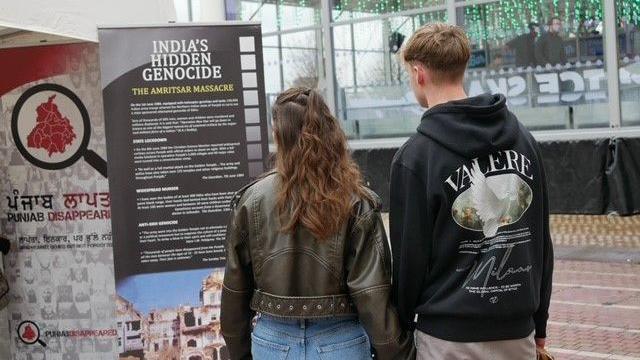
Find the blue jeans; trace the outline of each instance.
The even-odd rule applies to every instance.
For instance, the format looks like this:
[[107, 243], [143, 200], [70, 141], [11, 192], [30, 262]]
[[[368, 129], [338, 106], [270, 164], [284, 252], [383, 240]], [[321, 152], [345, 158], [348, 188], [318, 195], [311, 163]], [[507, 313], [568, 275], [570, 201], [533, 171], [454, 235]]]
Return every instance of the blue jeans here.
[[356, 317], [341, 317], [314, 320], [284, 319], [261, 315], [258, 319], [252, 334], [252, 355], [254, 360], [341, 360], [345, 359], [354, 360], [370, 360], [371, 356], [369, 339]]

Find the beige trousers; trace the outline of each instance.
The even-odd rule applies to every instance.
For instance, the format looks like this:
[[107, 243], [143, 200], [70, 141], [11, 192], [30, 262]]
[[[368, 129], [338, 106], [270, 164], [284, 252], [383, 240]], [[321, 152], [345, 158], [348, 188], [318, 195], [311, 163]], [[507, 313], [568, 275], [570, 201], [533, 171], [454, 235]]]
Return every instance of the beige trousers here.
[[431, 336], [420, 331], [416, 330], [415, 337], [417, 352], [417, 360], [536, 360], [536, 349], [533, 332], [526, 338], [510, 340], [479, 342], [453, 342], [440, 339]]

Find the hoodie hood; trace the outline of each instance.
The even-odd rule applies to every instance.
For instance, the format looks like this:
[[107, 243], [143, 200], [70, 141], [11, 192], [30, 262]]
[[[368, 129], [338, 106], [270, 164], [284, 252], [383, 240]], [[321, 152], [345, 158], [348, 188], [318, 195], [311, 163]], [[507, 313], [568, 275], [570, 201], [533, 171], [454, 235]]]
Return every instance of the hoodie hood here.
[[468, 158], [473, 158], [509, 148], [516, 142], [519, 132], [519, 126], [515, 117], [508, 110], [506, 106], [506, 98], [501, 94], [490, 95], [484, 94], [477, 96], [437, 105], [425, 112], [422, 117], [421, 123], [418, 127], [418, 132], [430, 138], [451, 151]]

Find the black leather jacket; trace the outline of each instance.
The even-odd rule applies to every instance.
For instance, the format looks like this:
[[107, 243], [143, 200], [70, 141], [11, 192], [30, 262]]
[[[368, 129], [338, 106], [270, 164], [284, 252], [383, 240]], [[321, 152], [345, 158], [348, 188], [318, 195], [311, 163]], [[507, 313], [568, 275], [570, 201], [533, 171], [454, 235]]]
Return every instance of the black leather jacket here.
[[251, 320], [257, 312], [279, 317], [308, 319], [357, 314], [368, 335], [379, 359], [414, 359], [415, 349], [410, 334], [402, 331], [396, 312], [390, 302], [391, 270], [391, 256], [379, 209], [379, 203], [361, 199], [354, 199], [354, 214], [337, 235], [327, 240], [318, 241], [303, 227], [292, 234], [279, 233], [280, 224], [275, 207], [278, 179], [274, 172], [248, 186], [237, 193], [227, 236], [227, 262], [222, 295], [221, 321], [222, 333], [232, 359], [251, 359]]

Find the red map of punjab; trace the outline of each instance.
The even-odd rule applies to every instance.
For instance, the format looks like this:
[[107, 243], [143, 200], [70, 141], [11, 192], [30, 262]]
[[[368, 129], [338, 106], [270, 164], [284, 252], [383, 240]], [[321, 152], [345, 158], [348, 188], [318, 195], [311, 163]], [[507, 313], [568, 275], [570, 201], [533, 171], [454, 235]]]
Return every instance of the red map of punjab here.
[[47, 150], [49, 157], [54, 153], [65, 153], [67, 145], [71, 145], [76, 136], [68, 118], [62, 115], [54, 102], [55, 94], [49, 97], [47, 102], [39, 105], [36, 110], [37, 114], [36, 125], [27, 138], [27, 146], [31, 148], [41, 148]]

